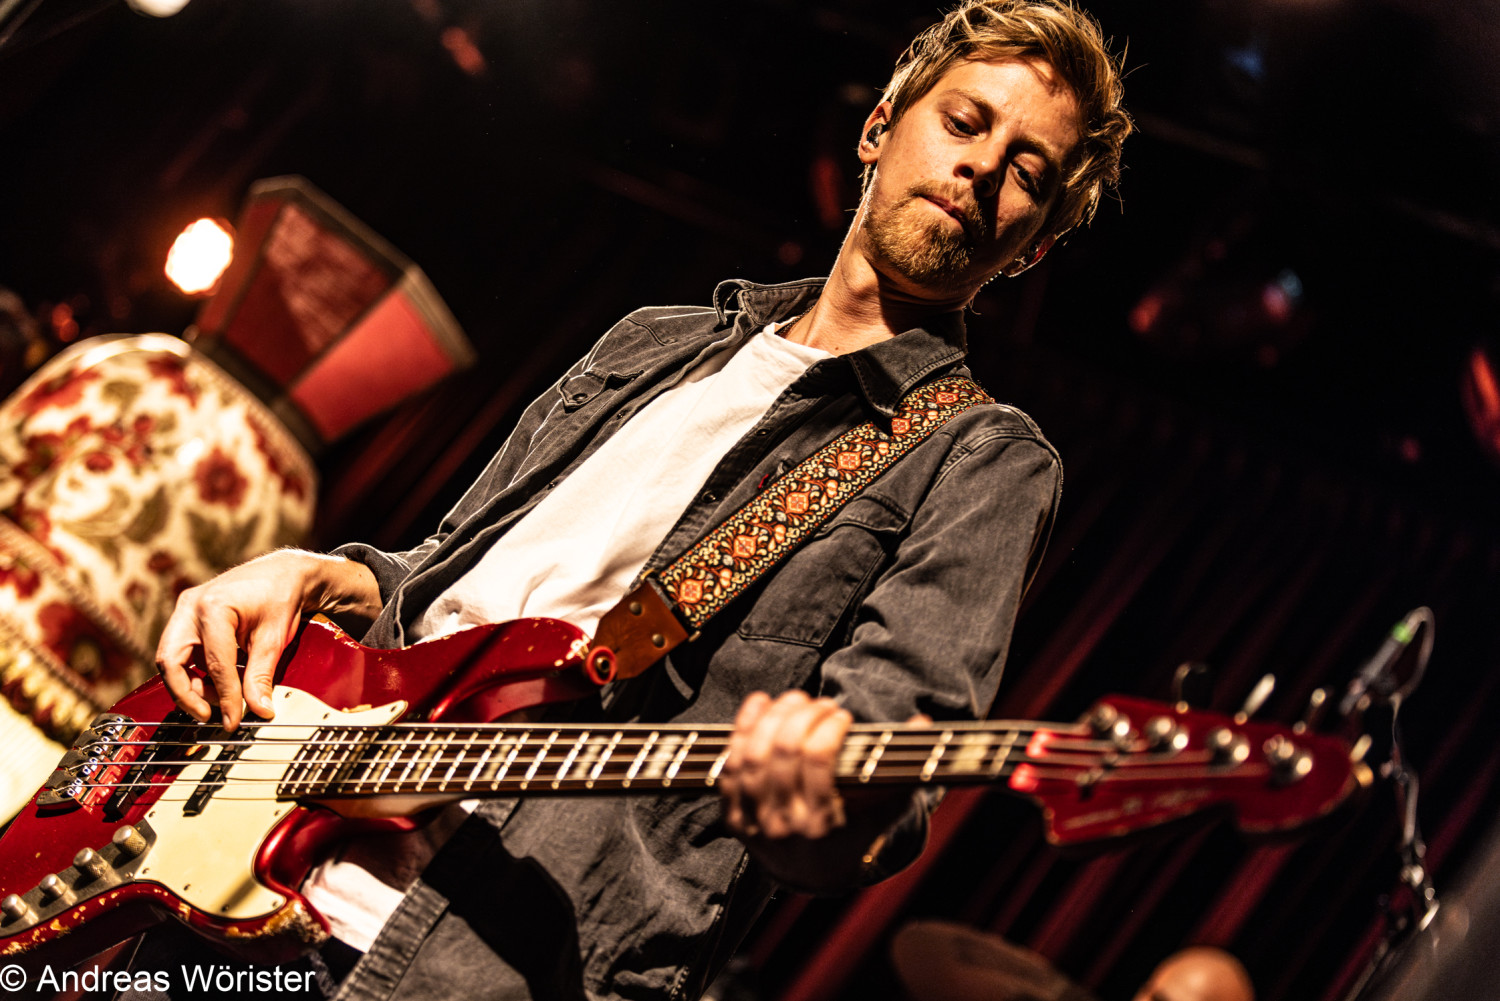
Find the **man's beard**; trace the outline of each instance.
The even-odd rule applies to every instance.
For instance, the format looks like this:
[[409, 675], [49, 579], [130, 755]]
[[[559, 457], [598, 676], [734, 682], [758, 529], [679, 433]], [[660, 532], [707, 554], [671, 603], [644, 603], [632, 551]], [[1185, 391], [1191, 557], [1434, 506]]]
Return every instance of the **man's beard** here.
[[962, 196], [920, 186], [911, 190], [899, 202], [871, 211], [866, 226], [870, 246], [879, 257], [909, 281], [922, 286], [945, 287], [958, 284], [969, 277], [974, 263], [974, 243], [970, 233], [978, 233], [983, 224], [972, 209], [962, 208], [967, 226], [956, 231], [938, 216], [925, 221], [906, 208], [924, 195], [939, 197], [962, 207]]

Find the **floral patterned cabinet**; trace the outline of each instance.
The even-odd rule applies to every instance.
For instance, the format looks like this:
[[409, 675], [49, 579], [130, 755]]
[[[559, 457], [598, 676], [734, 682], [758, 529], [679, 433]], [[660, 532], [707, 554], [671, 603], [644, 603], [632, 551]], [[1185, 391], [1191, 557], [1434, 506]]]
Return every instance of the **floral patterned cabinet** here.
[[178, 338], [161, 334], [90, 338], [49, 361], [0, 406], [0, 694], [0, 739], [9, 765], [0, 779], [0, 818], [12, 815], [46, 777], [65, 747], [94, 714], [152, 675], [155, 642], [178, 592], [240, 561], [303, 538], [312, 520], [316, 480], [311, 459], [271, 413], [238, 383]]

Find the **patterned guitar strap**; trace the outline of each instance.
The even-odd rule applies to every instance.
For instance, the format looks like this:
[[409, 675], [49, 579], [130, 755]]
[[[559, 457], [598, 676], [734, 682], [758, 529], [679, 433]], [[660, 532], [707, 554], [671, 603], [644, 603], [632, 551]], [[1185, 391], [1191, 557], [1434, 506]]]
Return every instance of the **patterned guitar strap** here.
[[664, 569], [654, 571], [601, 618], [584, 670], [596, 684], [639, 675], [677, 645], [696, 637], [704, 623], [804, 542], [837, 511], [900, 458], [957, 415], [973, 407], [995, 401], [966, 377], [952, 376], [916, 388], [904, 398], [887, 434], [870, 421], [845, 432], [778, 479]]

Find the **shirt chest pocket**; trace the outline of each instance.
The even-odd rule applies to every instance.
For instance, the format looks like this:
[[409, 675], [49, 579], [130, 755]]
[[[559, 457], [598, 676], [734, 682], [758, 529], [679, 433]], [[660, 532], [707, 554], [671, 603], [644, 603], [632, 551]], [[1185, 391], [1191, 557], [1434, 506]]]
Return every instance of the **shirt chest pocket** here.
[[871, 496], [860, 496], [852, 500], [768, 577], [754, 597], [737, 631], [745, 639], [772, 640], [821, 648], [853, 604], [867, 595], [879, 573], [890, 563], [911, 518], [896, 507]]
[[569, 377], [559, 384], [558, 392], [564, 411], [571, 413], [590, 403], [603, 392], [616, 389], [627, 384], [641, 374], [640, 370], [625, 372], [591, 369]]

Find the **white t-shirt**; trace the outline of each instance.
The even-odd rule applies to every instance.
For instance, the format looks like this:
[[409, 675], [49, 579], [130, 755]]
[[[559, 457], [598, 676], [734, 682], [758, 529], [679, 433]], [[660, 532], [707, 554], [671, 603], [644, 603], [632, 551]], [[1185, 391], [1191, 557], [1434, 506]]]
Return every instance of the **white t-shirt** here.
[[[482, 623], [538, 616], [564, 618], [591, 635], [603, 613], [621, 599], [638, 573], [729, 449], [751, 430], [781, 393], [812, 364], [830, 353], [783, 339], [773, 323], [736, 349], [719, 351], [695, 366], [678, 384], [641, 410], [492, 546], [471, 570], [437, 598], [409, 631], [414, 638], [429, 639]], [[329, 919], [334, 936], [365, 951], [404, 895], [352, 862], [333, 861], [316, 868], [303, 887], [307, 899]]]

